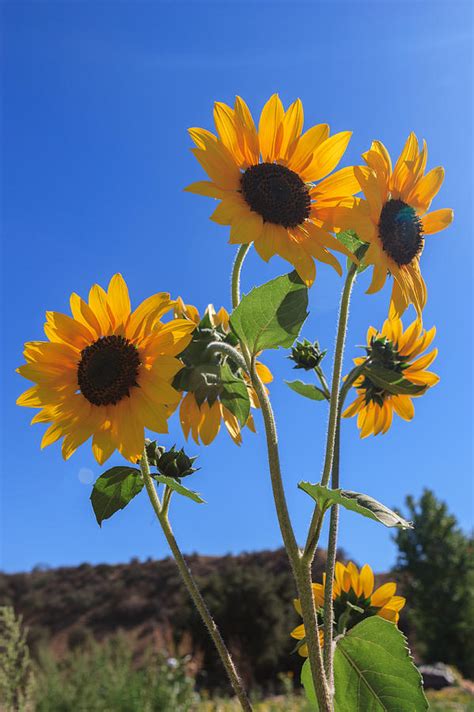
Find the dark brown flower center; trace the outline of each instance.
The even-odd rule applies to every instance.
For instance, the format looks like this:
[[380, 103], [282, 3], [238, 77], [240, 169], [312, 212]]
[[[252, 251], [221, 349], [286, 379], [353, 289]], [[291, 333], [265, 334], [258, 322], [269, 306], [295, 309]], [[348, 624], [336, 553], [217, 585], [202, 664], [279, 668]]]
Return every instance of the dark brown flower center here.
[[400, 199], [390, 199], [384, 205], [381, 212], [378, 228], [379, 235], [385, 252], [400, 266], [410, 264], [415, 257], [420, 254], [423, 246], [423, 233], [421, 221], [413, 208]]
[[111, 335], [113, 336], [102, 337], [82, 351], [77, 375], [79, 388], [83, 396], [91, 403], [97, 406], [115, 404], [130, 394], [130, 389], [138, 385], [137, 379], [140, 362], [139, 354], [135, 346], [122, 336]]
[[286, 228], [295, 227], [303, 223], [310, 215], [311, 200], [307, 186], [298, 174], [284, 166], [272, 163], [262, 163], [250, 167], [244, 172], [241, 178], [241, 191], [244, 198], [251, 210], [260, 214], [264, 221], [280, 225]]

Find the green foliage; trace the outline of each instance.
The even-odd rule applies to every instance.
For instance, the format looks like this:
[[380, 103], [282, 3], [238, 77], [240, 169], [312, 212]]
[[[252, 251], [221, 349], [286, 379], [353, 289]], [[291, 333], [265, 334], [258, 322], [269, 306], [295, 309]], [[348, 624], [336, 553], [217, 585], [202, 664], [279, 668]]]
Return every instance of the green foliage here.
[[35, 711], [40, 712], [110, 712], [173, 712], [192, 709], [197, 698], [193, 690], [193, 681], [187, 676], [182, 662], [174, 659], [168, 663], [163, 656], [148, 656], [138, 668], [134, 663], [133, 653], [127, 639], [121, 635], [116, 637], [101, 645], [91, 640], [85, 648], [68, 654], [58, 662], [49, 654], [43, 654], [40, 661]]
[[[428, 704], [423, 691], [421, 676], [414, 665], [408, 650], [405, 638], [396, 626], [378, 617], [374, 616], [363, 621], [353, 628], [337, 642], [334, 659], [335, 703], [335, 712], [399, 712], [403, 710], [418, 712], [428, 709]], [[309, 700], [318, 708], [308, 659], [302, 668], [302, 682]]]
[[312, 484], [308, 482], [299, 482], [298, 487], [312, 497], [322, 509], [327, 509], [334, 504], [338, 504], [349, 510], [353, 511], [383, 524], [388, 527], [410, 528], [412, 525], [398, 514], [368, 495], [340, 489], [331, 489], [320, 484]]
[[403, 373], [394, 370], [390, 370], [379, 365], [371, 364], [363, 368], [362, 373], [376, 386], [386, 392], [392, 394], [419, 395], [428, 389], [426, 385], [418, 385], [403, 377]]
[[[368, 245], [360, 240], [355, 231], [351, 230], [345, 231], [337, 234], [337, 239], [345, 245], [352, 253], [356, 255], [359, 260], [359, 265], [357, 269], [357, 273], [361, 273], [367, 269], [368, 265], [363, 262], [363, 257], [367, 249]], [[354, 263], [347, 257], [347, 269]]]
[[230, 324], [235, 334], [248, 348], [253, 355], [265, 349], [284, 347], [289, 348], [296, 339], [307, 316], [308, 290], [295, 271], [291, 273], [274, 279], [259, 287], [254, 288], [249, 294], [245, 295], [230, 317]]
[[197, 503], [204, 503], [204, 500], [200, 497], [198, 493], [183, 486], [180, 482], [175, 479], [171, 477], [167, 477], [162, 475], [153, 475], [154, 479], [158, 482], [167, 485], [171, 489], [179, 494], [188, 498], [192, 500]]
[[250, 400], [247, 385], [241, 378], [234, 375], [228, 363], [226, 363], [221, 366], [220, 378], [221, 376], [222, 389], [220, 395], [220, 399], [222, 403], [237, 418], [242, 428], [246, 424], [250, 414]]
[[473, 539], [462, 532], [455, 517], [449, 513], [446, 504], [437, 499], [432, 491], [425, 489], [419, 501], [410, 496], [405, 500], [408, 513], [414, 524], [414, 530], [397, 532], [395, 539], [398, 548], [397, 573], [410, 606], [408, 613], [408, 623], [415, 636], [417, 653], [427, 662], [441, 661], [454, 665], [466, 675], [471, 675], [474, 668], [474, 649], [472, 643], [472, 632], [474, 628], [474, 574]]
[[143, 483], [139, 470], [135, 468], [121, 466], [117, 466], [110, 469], [101, 475], [95, 482], [90, 498], [97, 521], [100, 527], [104, 520], [109, 518], [117, 511], [124, 508], [143, 488]]
[[2, 712], [26, 712], [33, 709], [32, 704], [32, 696], [34, 689], [34, 680], [29, 652], [26, 640], [26, 634], [22, 624], [22, 617], [16, 617], [13, 608], [9, 606], [0, 606], [0, 702]]
[[323, 391], [318, 387], [313, 384], [308, 384], [298, 380], [295, 381], [285, 381], [286, 384], [294, 391], [300, 395], [310, 399], [318, 401], [327, 400], [327, 398]]

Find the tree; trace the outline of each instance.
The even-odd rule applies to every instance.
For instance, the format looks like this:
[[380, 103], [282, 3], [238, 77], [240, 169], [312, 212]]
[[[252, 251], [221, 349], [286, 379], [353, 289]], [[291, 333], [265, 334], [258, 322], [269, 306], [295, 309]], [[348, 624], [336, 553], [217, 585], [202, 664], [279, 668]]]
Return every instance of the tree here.
[[394, 538], [398, 547], [397, 572], [408, 601], [408, 622], [415, 635], [417, 652], [427, 662], [442, 661], [457, 666], [464, 674], [472, 676], [474, 668], [474, 651], [472, 643], [472, 631], [474, 627], [474, 575], [473, 538], [465, 535], [459, 527], [455, 516], [449, 513], [446, 504], [437, 499], [432, 491], [425, 489], [419, 501], [410, 496], [406, 498], [407, 518], [413, 522], [414, 528], [410, 530], [399, 530]]

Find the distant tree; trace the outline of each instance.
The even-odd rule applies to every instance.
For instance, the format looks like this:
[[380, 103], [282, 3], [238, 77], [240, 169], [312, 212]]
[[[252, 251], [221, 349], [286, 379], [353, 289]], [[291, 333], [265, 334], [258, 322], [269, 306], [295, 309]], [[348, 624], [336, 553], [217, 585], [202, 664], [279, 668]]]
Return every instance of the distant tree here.
[[394, 538], [398, 547], [397, 572], [408, 602], [407, 613], [409, 625], [415, 636], [417, 653], [427, 662], [441, 661], [457, 666], [465, 675], [473, 677], [474, 671], [474, 648], [473, 644], [474, 616], [474, 573], [473, 538], [465, 535], [459, 527], [455, 516], [449, 513], [445, 503], [437, 499], [432, 491], [425, 489], [419, 501], [410, 496], [406, 500], [407, 513], [403, 515], [415, 525], [412, 530], [399, 530]]

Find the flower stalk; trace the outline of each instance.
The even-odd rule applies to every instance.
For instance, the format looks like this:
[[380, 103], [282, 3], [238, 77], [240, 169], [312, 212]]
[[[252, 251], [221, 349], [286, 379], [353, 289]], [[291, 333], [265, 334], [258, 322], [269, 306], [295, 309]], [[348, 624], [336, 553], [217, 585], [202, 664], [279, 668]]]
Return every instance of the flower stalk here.
[[169, 496], [166, 503], [166, 508], [160, 501], [150, 470], [147, 454], [145, 447], [140, 463], [140, 468], [143, 479], [150, 501], [173, 555], [182, 578], [201, 617], [214, 643], [236, 695], [244, 712], [252, 712], [252, 707], [245, 691], [243, 684], [230, 653], [212, 616], [203, 598], [174, 536], [167, 514], [167, 507], [169, 503]]
[[[319, 644], [319, 633], [314, 599], [311, 584], [311, 569], [303, 565], [300, 550], [298, 546], [289, 514], [282, 480], [276, 423], [269, 397], [255, 367], [255, 359], [251, 357], [245, 344], [240, 343], [261, 408], [266, 437], [269, 468], [273, 495], [281, 533], [295, 580], [302, 607], [303, 616], [308, 634], [308, 647], [311, 670], [319, 707], [322, 712], [331, 712], [332, 708], [329, 690], [324, 672], [323, 661]], [[246, 244], [239, 248], [232, 272], [232, 301], [234, 310], [240, 301], [240, 274], [243, 262], [248, 249]]]

